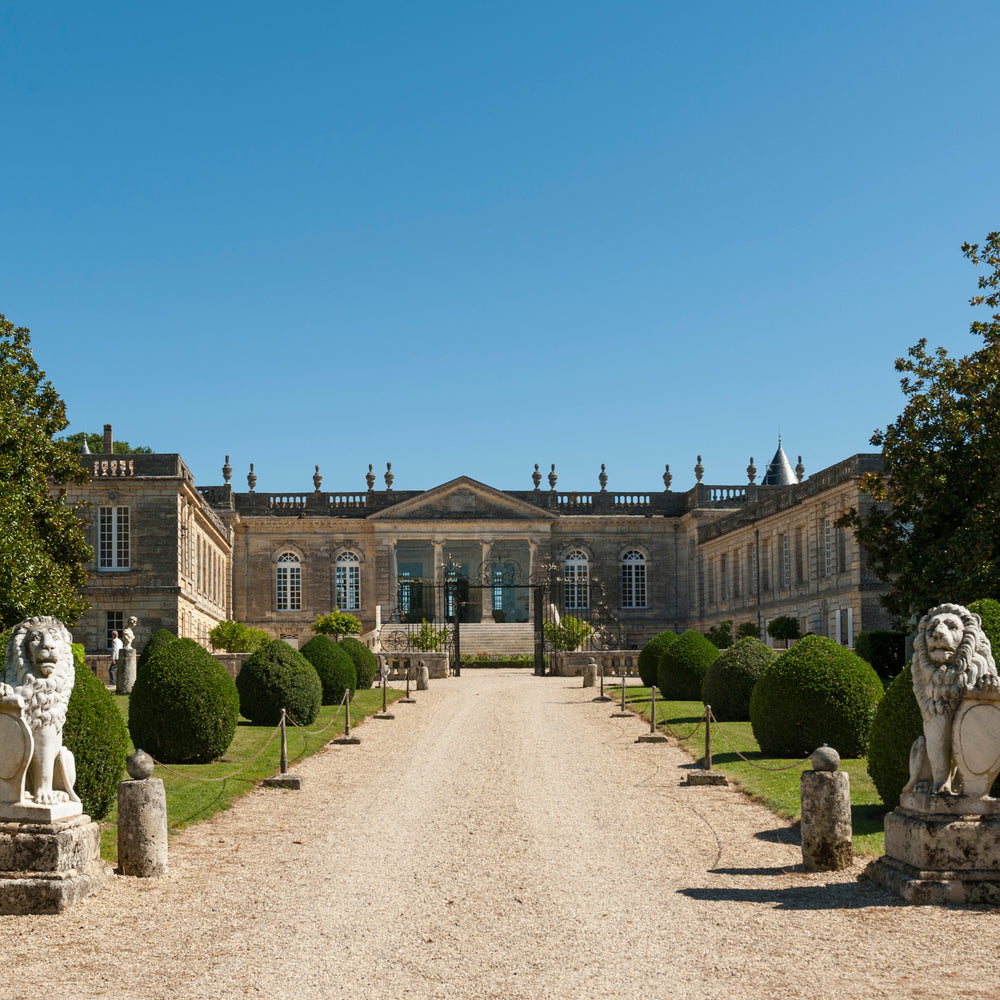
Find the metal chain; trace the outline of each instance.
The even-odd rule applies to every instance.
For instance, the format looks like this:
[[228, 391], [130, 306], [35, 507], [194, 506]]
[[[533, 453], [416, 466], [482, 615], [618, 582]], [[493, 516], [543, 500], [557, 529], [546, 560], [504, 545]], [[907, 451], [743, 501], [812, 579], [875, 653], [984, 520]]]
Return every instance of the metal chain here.
[[236, 770], [225, 776], [210, 778], [199, 777], [185, 774], [174, 769], [153, 758], [155, 764], [169, 772], [185, 779], [205, 783], [223, 782], [241, 773], [257, 761], [263, 754], [280, 730], [280, 723], [274, 729], [266, 742], [257, 755]]
[[[301, 730], [304, 735], [309, 736], [313, 736], [320, 735], [330, 728], [338, 720], [336, 715], [333, 716], [326, 726], [319, 730], [313, 731], [308, 730], [296, 723], [292, 717], [286, 713], [286, 721], [291, 723], [292, 725]], [[343, 706], [343, 700], [338, 707], [338, 709]]]
[[745, 762], [749, 764], [756, 769], [768, 772], [780, 772], [802, 767], [802, 765], [810, 760], [808, 756], [797, 762], [787, 766], [774, 768], [762, 766], [749, 759], [740, 751], [736, 748], [726, 734], [713, 714], [712, 719], [714, 721], [716, 731], [721, 734], [731, 750]]

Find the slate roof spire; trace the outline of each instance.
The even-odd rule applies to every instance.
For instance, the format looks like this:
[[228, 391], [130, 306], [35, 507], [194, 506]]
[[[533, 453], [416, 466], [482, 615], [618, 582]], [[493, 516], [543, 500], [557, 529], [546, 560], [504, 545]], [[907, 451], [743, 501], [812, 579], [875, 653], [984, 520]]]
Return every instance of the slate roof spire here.
[[782, 486], [793, 485], [798, 482], [795, 473], [789, 460], [782, 447], [780, 434], [779, 433], [777, 451], [772, 459], [762, 480], [761, 485], [766, 486]]

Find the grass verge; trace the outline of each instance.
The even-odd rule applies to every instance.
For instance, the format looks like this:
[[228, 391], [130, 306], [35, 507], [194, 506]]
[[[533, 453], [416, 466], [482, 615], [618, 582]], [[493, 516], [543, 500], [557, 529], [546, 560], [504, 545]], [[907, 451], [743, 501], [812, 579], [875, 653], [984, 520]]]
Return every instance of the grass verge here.
[[[749, 722], [712, 723], [713, 769], [723, 773], [781, 817], [797, 822], [800, 818], [800, 774], [811, 766], [809, 762], [764, 757], [760, 751]], [[866, 759], [842, 759], [840, 768], [850, 775], [854, 851], [860, 856], [881, 856], [884, 852], [883, 820], [885, 809], [867, 772]], [[681, 738], [681, 745], [692, 757], [693, 762], [701, 762], [705, 755], [705, 726], [697, 727], [705, 711], [701, 702], [658, 701], [656, 707], [658, 729]], [[648, 721], [650, 717], [650, 688], [626, 687], [626, 705]], [[618, 687], [607, 693], [620, 698], [622, 689]]]
[[[273, 727], [254, 726], [241, 718], [232, 743], [223, 758], [210, 764], [157, 766], [153, 776], [163, 779], [167, 808], [168, 828], [171, 832], [204, 820], [225, 809], [265, 778], [280, 770], [280, 738]], [[289, 768], [318, 750], [344, 731], [344, 708], [324, 705], [314, 723], [303, 729], [287, 726], [287, 747]], [[351, 705], [352, 730], [357, 723], [381, 710], [383, 693], [380, 687], [357, 691]], [[101, 823], [101, 854], [104, 859], [113, 864], [117, 862], [117, 812], [115, 807]], [[128, 696], [114, 696], [114, 700], [127, 722]], [[387, 700], [394, 701], [403, 696], [404, 691], [388, 688]], [[228, 778], [236, 770], [238, 775]], [[130, 742], [129, 753], [134, 750]]]

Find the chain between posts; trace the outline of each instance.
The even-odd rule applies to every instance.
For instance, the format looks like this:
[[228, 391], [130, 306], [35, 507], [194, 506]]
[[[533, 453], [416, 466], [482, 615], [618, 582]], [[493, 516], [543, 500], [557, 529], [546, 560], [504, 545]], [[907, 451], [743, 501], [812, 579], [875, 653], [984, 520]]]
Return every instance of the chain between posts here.
[[735, 747], [720, 725], [717, 719], [712, 715], [710, 720], [710, 724], [714, 720], [716, 730], [720, 733], [732, 752], [745, 762], [756, 769], [768, 772], [780, 772], [800, 768], [811, 759], [809, 756], [803, 758], [793, 764], [781, 767], [765, 767], [756, 763], [748, 758], [740, 751]]
[[257, 761], [263, 754], [281, 730], [280, 722], [274, 729], [266, 742], [257, 755], [236, 770], [225, 776], [206, 778], [188, 775], [178, 771], [157, 760], [150, 755], [156, 765], [171, 773], [188, 780], [208, 783], [223, 782], [238, 775]]

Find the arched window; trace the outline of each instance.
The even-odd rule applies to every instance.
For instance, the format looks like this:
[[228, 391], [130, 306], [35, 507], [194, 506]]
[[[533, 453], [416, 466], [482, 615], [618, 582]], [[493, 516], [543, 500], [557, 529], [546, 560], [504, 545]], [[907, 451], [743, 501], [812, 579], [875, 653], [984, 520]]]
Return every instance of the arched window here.
[[360, 609], [360, 560], [357, 554], [349, 551], [340, 554], [336, 559], [335, 570], [336, 608], [343, 611], [354, 611]]
[[589, 608], [589, 587], [588, 558], [586, 554], [579, 550], [573, 550], [566, 555], [564, 562], [565, 590], [564, 599], [564, 607], [567, 611], [572, 610], [584, 610]]
[[621, 560], [621, 607], [629, 609], [645, 608], [647, 604], [646, 599], [646, 566], [644, 554], [636, 550], [632, 550], [625, 553]]
[[281, 611], [301, 610], [301, 569], [299, 557], [290, 552], [285, 552], [276, 559], [276, 610]]

